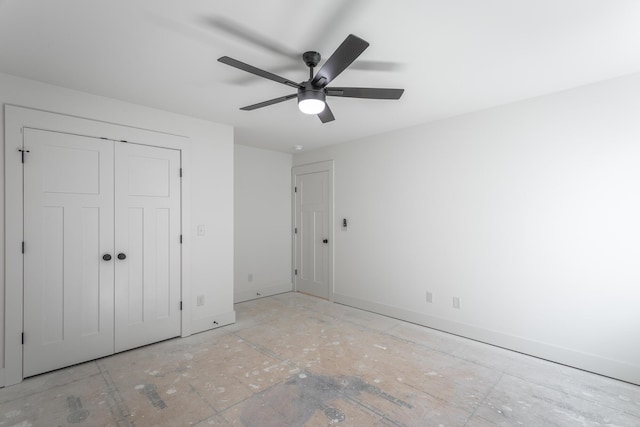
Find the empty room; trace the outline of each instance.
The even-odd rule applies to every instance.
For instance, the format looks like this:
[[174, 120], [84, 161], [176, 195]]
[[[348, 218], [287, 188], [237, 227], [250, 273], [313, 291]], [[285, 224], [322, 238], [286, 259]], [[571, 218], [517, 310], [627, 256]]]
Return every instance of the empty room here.
[[425, 0], [221, 0], [0, 0], [0, 193], [0, 271], [0, 426], [262, 426], [640, 426], [640, 2], [633, 0]]

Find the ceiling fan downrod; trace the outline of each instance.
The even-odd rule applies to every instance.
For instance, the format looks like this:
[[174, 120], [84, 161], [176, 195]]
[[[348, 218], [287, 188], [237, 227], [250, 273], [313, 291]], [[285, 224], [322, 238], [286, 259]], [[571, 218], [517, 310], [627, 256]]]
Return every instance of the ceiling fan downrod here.
[[310, 71], [310, 75], [309, 79], [312, 80], [314, 76], [314, 69], [320, 61], [321, 57], [320, 53], [313, 51], [307, 51], [302, 54], [302, 58], [305, 64], [309, 67]]

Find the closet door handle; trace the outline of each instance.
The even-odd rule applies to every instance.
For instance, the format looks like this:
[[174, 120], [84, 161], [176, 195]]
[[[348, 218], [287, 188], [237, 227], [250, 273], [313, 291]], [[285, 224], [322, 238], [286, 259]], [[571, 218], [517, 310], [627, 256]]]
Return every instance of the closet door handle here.
[[119, 260], [123, 260], [126, 259], [126, 255], [123, 253], [119, 253], [117, 256], [117, 257]]
[[113, 258], [112, 257], [111, 255], [107, 253], [108, 254], [104, 254], [102, 258], [105, 261], [109, 261]]

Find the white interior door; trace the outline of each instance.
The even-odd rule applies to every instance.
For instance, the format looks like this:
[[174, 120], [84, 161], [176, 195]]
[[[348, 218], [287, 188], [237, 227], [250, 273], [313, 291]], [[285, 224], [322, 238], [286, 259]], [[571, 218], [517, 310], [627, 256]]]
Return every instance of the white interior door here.
[[113, 224], [114, 218], [113, 144], [98, 139], [67, 134], [24, 128], [24, 141], [29, 150], [24, 167], [24, 321], [23, 373], [25, 377], [107, 355], [113, 353], [114, 323], [114, 258], [108, 261], [101, 258], [106, 254], [113, 256], [114, 234]]
[[116, 199], [115, 207], [116, 249], [116, 305], [115, 348], [116, 352], [177, 336], [181, 333], [180, 304], [180, 269], [181, 265], [180, 242], [180, 153], [176, 150], [132, 144], [116, 143], [115, 181]]
[[330, 293], [330, 197], [330, 178], [329, 171], [323, 170], [318, 172], [300, 173], [295, 175], [296, 195], [296, 234], [296, 266], [297, 272], [295, 276], [296, 290], [302, 292], [329, 299]]

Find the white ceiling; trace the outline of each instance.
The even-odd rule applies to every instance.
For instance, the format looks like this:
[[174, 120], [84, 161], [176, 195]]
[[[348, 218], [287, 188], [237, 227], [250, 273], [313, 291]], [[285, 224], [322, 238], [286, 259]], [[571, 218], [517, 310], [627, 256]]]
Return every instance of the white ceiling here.
[[[640, 71], [640, 0], [312, 0], [0, 0], [0, 71], [10, 74], [235, 126], [236, 143], [291, 152], [293, 145], [303, 145], [305, 150], [440, 119]], [[302, 61], [287, 55], [315, 49], [326, 59], [350, 32], [371, 43], [359, 59], [365, 61], [347, 70], [331, 83], [336, 86], [405, 87], [405, 95], [398, 101], [328, 98], [336, 121], [323, 125], [317, 117], [302, 115], [293, 100], [250, 112], [240, 111], [239, 107], [292, 93], [296, 89], [247, 74], [215, 61], [224, 54], [298, 82], [308, 79], [308, 70]], [[366, 61], [381, 61], [391, 69], [365, 70]]]

